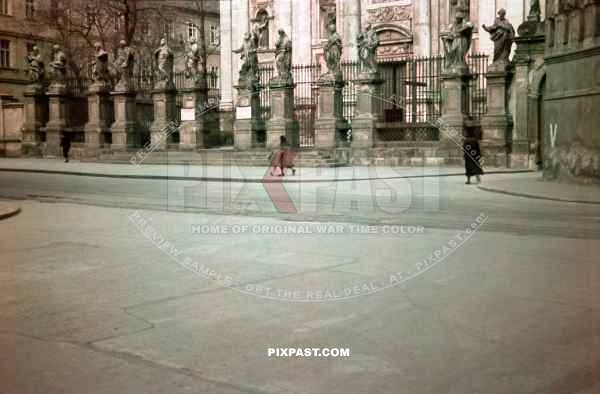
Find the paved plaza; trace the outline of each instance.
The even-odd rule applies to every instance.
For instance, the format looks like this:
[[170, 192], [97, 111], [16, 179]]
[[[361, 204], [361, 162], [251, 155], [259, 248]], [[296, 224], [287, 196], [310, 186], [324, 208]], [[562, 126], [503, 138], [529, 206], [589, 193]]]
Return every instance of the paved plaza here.
[[[567, 393], [590, 394], [600, 392], [600, 314], [596, 304], [600, 293], [600, 271], [598, 265], [600, 205], [594, 203], [592, 189], [563, 187], [557, 198], [589, 199], [579, 203], [529, 198], [485, 191], [457, 176], [285, 183], [284, 188], [297, 212], [279, 213], [276, 202], [261, 183], [113, 178], [1, 171], [0, 198], [20, 207], [20, 214], [0, 221], [0, 268], [2, 319], [0, 326], [0, 393], [17, 393]], [[349, 349], [348, 357], [268, 356], [269, 349]], [[497, 190], [507, 183], [538, 182], [539, 173], [485, 175], [481, 186]]]

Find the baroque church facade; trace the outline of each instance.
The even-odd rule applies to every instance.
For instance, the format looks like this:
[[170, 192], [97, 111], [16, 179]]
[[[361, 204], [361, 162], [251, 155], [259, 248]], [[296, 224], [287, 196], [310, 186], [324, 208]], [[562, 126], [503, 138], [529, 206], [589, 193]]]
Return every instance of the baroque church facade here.
[[[465, 9], [469, 19], [475, 26], [471, 51], [489, 54], [493, 53], [493, 44], [486, 32], [481, 28], [482, 24], [493, 24], [497, 11], [502, 8], [506, 9], [506, 18], [516, 27], [526, 20], [532, 0], [220, 0], [221, 88], [221, 110], [230, 110], [234, 103], [234, 85], [237, 81], [240, 63], [239, 58], [233, 51], [241, 46], [244, 33], [255, 30], [259, 36], [259, 61], [263, 64], [273, 63], [275, 43], [278, 29], [284, 29], [293, 42], [293, 64], [323, 64], [323, 42], [326, 38], [326, 26], [328, 21], [335, 17], [338, 32], [342, 38], [344, 46], [344, 61], [357, 61], [356, 36], [369, 23], [380, 38], [379, 58], [393, 60], [413, 56], [443, 55], [443, 48], [439, 38], [452, 22], [457, 8]], [[540, 0], [540, 9], [545, 10], [545, 0]]]

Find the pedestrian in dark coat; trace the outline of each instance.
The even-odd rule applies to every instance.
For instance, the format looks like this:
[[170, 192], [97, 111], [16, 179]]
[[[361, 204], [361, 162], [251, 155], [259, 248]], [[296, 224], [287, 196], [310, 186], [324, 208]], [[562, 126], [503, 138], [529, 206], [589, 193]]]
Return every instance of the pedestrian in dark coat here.
[[466, 184], [471, 184], [470, 180], [472, 176], [476, 177], [478, 184], [481, 180], [480, 175], [483, 175], [481, 152], [479, 142], [477, 138], [473, 137], [468, 137], [464, 140], [463, 149], [464, 151], [465, 169], [467, 179]]
[[69, 153], [71, 146], [71, 139], [69, 134], [65, 132], [64, 131], [61, 135], [61, 145], [63, 153], [63, 155], [65, 163], [69, 162]]

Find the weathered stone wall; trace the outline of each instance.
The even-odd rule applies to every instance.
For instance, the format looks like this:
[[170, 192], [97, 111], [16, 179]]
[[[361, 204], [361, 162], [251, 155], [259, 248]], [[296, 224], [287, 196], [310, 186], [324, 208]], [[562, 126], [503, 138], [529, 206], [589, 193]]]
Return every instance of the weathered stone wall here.
[[22, 128], [24, 121], [24, 104], [4, 98], [0, 98], [0, 156], [9, 157], [19, 157], [21, 152]]
[[568, 2], [559, 2], [553, 7], [548, 7], [548, 14], [545, 58], [547, 77], [547, 87], [544, 99], [543, 147], [544, 151], [544, 175], [549, 178], [564, 178], [574, 180], [589, 181], [600, 178], [600, 99], [600, 1], [595, 0], [576, 3]]

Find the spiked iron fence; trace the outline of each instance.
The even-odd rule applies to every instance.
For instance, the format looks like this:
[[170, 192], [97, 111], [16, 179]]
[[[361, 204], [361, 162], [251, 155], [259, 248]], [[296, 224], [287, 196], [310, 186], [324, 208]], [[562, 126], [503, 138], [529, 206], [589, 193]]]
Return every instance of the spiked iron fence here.
[[[384, 143], [395, 141], [434, 141], [439, 139], [439, 130], [434, 126], [441, 114], [441, 79], [444, 63], [442, 56], [424, 57], [411, 57], [399, 60], [381, 60], [379, 64], [382, 77], [384, 81], [381, 87], [381, 95], [376, 102], [376, 110], [381, 119], [375, 141]], [[316, 82], [324, 70], [317, 64], [293, 65], [293, 75], [295, 86], [295, 115], [300, 127], [300, 146], [309, 148], [314, 146], [314, 127], [318, 110], [318, 89]], [[487, 112], [486, 97], [486, 79], [488, 56], [481, 54], [468, 55], [468, 63], [473, 76], [468, 87], [469, 98], [467, 111], [470, 119], [476, 123]], [[138, 122], [142, 130], [146, 130], [152, 119], [152, 107], [151, 99], [155, 78], [152, 70], [139, 69], [132, 78], [133, 89], [137, 92], [137, 101], [144, 107], [138, 116]], [[342, 70], [346, 84], [343, 90], [343, 112], [345, 117], [351, 121], [354, 116], [357, 98], [357, 83], [361, 65], [357, 62], [342, 63]], [[268, 85], [275, 73], [273, 66], [269, 65], [260, 67], [260, 100], [262, 120], [268, 120], [271, 115], [271, 99]], [[70, 78], [67, 82], [70, 95], [84, 107], [87, 89], [91, 83], [89, 78]], [[220, 99], [218, 76], [210, 72], [207, 76], [209, 86], [208, 99], [216, 108]], [[177, 91], [177, 114], [182, 105], [185, 76], [183, 72], [176, 72], [173, 77]], [[84, 124], [86, 119], [75, 119], [75, 123]]]

